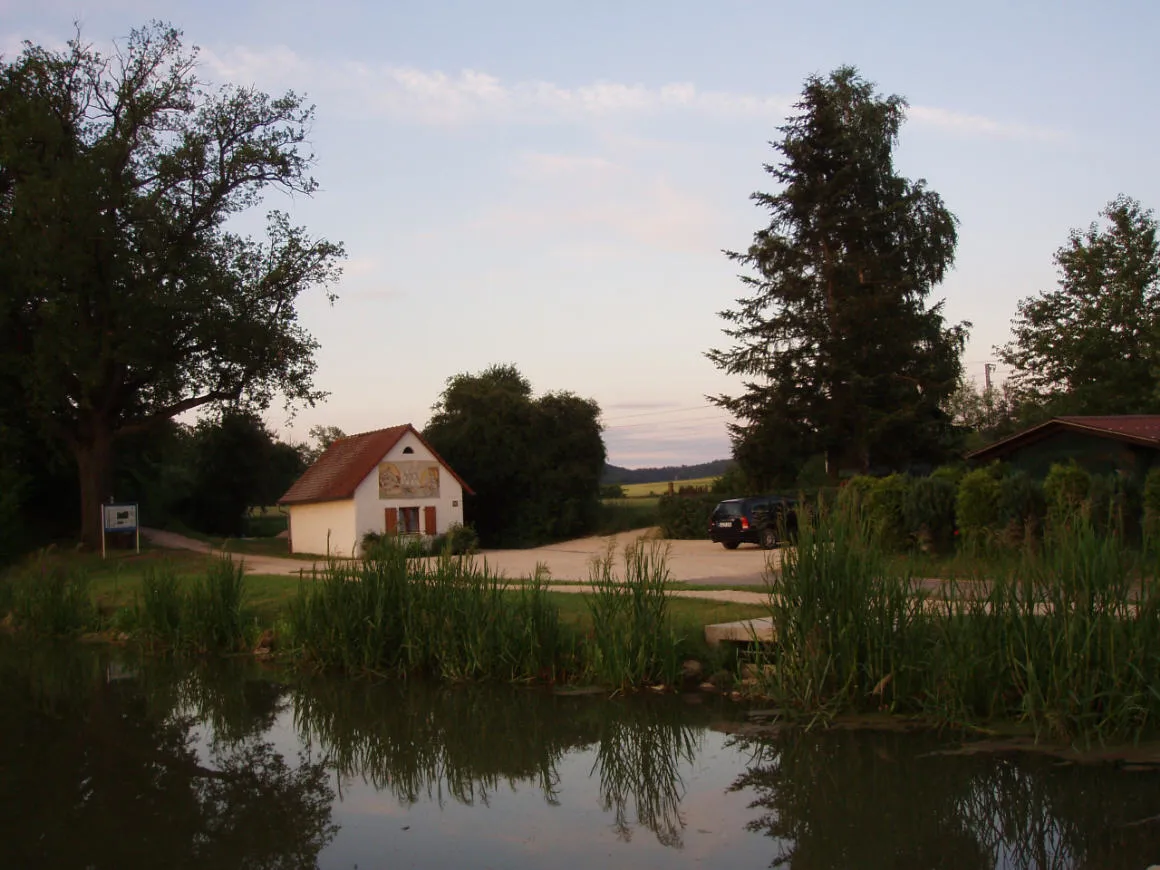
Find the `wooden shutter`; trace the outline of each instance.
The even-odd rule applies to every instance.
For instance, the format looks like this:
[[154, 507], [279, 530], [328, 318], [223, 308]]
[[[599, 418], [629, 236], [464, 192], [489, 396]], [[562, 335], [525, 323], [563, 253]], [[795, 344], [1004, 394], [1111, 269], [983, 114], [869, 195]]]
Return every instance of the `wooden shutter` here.
[[426, 534], [431, 535], [437, 534], [436, 519], [436, 506], [426, 506], [424, 509], [424, 529]]
[[398, 512], [396, 508], [385, 508], [385, 534], [390, 535], [397, 535], [398, 531]]

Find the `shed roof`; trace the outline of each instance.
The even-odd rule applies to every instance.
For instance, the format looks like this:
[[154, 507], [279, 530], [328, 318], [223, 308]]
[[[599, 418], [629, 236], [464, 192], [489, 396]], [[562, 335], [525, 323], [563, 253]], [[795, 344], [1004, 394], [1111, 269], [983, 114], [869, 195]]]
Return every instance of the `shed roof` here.
[[1064, 416], [1055, 418], [1020, 432], [968, 454], [967, 458], [979, 460], [997, 459], [1017, 449], [1034, 443], [1061, 431], [1073, 431], [1149, 447], [1160, 449], [1160, 415], [1110, 415], [1106, 416]]
[[289, 505], [339, 500], [352, 498], [357, 487], [406, 433], [411, 432], [461, 485], [466, 493], [475, 494], [468, 484], [452, 469], [410, 423], [336, 439], [279, 500], [279, 504]]

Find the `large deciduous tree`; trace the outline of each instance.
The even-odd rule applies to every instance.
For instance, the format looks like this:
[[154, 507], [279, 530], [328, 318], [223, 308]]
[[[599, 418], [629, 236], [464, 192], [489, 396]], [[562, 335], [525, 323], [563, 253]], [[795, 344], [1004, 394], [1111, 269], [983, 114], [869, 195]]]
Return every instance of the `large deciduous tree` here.
[[1013, 340], [997, 351], [1001, 359], [1014, 369], [1012, 380], [1023, 397], [1041, 404], [1052, 414], [1114, 414], [1155, 413], [1160, 410], [1160, 248], [1154, 214], [1132, 199], [1120, 195], [1102, 211], [1106, 226], [1092, 224], [1084, 233], [1073, 229], [1067, 242], [1054, 256], [1059, 269], [1058, 289], [1021, 300], [1012, 324]]
[[564, 392], [553, 392], [534, 398], [530, 382], [512, 365], [495, 365], [478, 374], [459, 374], [449, 379], [424, 433], [433, 446], [470, 485], [477, 495], [468, 499], [468, 516], [486, 546], [523, 546], [591, 533], [598, 517], [600, 478], [606, 456], [599, 423], [600, 410], [595, 401]]
[[307, 235], [279, 212], [270, 213], [265, 239], [242, 236], [228, 229], [229, 218], [256, 205], [267, 188], [309, 195], [317, 186], [308, 173], [314, 157], [303, 149], [313, 113], [293, 92], [277, 98], [246, 87], [211, 88], [196, 77], [196, 52], [184, 49], [179, 31], [156, 23], [135, 32], [109, 56], [74, 38], [60, 53], [26, 43], [21, 55], [0, 65], [0, 379], [7, 381], [4, 410], [72, 454], [80, 476], [82, 535], [90, 545], [99, 538], [99, 505], [109, 494], [113, 446], [118, 439], [212, 402], [265, 408], [276, 394], [309, 404], [320, 396], [312, 384], [316, 343], [298, 322], [294, 303], [302, 290], [334, 281], [342, 247]]
[[843, 470], [906, 466], [912, 462], [937, 461], [946, 450], [950, 426], [942, 405], [959, 381], [967, 324], [947, 326], [940, 302], [928, 305], [928, 296], [953, 264], [957, 221], [923, 180], [912, 181], [896, 173], [893, 156], [907, 105], [900, 96], [883, 97], [851, 67], [840, 68], [825, 78], [810, 77], [774, 148], [781, 162], [764, 167], [779, 186], [776, 193], [755, 193], [751, 198], [770, 214], [770, 224], [756, 233], [748, 251], [727, 253], [749, 271], [741, 278], [749, 295], [737, 300], [737, 308], [721, 312], [732, 347], [707, 353], [718, 368], [744, 379], [740, 395], [711, 397], [740, 421], [731, 427], [736, 457], [751, 480], [763, 486], [793, 480], [792, 470], [809, 456], [824, 452], [831, 478]]

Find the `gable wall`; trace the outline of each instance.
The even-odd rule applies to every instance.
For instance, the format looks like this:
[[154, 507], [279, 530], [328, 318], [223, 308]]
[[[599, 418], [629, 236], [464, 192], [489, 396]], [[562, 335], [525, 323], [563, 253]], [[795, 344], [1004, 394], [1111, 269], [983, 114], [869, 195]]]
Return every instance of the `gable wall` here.
[[[442, 464], [439, 470], [439, 496], [425, 498], [406, 496], [384, 499], [380, 498], [379, 465], [358, 485], [354, 496], [357, 539], [367, 532], [381, 533], [385, 531], [385, 508], [419, 507], [421, 530], [423, 521], [423, 507], [435, 506], [437, 533], [442, 534], [451, 524], [463, 522], [463, 488]], [[406, 432], [381, 462], [438, 461], [412, 432]], [[412, 453], [403, 453], [410, 446]]]

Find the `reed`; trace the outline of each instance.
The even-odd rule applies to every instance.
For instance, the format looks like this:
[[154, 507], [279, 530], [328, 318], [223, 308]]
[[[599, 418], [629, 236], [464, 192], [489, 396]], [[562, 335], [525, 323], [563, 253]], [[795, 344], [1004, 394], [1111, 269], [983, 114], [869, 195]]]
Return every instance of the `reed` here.
[[13, 620], [17, 626], [33, 633], [51, 636], [74, 636], [96, 627], [97, 615], [89, 594], [89, 578], [82, 569], [42, 557], [14, 574], [9, 581], [7, 596]]
[[897, 699], [917, 689], [913, 666], [919, 654], [922, 597], [913, 578], [888, 556], [869, 520], [849, 503], [829, 511], [821, 506], [799, 518], [797, 547], [786, 551], [780, 570], [769, 576], [770, 608], [777, 643], [767, 661], [760, 662], [761, 690], [791, 712], [828, 716], [853, 708], [860, 709], [871, 703], [893, 709]]
[[447, 554], [430, 561], [409, 560], [406, 549], [386, 545], [376, 548], [368, 558], [356, 565], [332, 563], [318, 576], [303, 583], [288, 612], [289, 641], [309, 663], [320, 668], [395, 675], [425, 675], [452, 680], [502, 679], [507, 680], [554, 679], [566, 645], [556, 610], [547, 602], [547, 577], [543, 570], [517, 591], [484, 562]]
[[988, 573], [948, 582], [936, 596], [921, 591], [906, 563], [892, 562], [871, 529], [854, 514], [839, 510], [802, 523], [797, 551], [788, 551], [782, 571], [772, 577], [770, 606], [777, 642], [761, 663], [759, 689], [788, 712], [822, 717], [872, 710], [922, 714], [941, 723], [965, 727], [998, 721], [1026, 722], [1037, 736], [1088, 743], [1135, 739], [1155, 732], [1160, 721], [1160, 693], [1154, 678], [1160, 671], [1160, 598], [1157, 558], [1127, 549], [1119, 536], [1103, 535], [1081, 514], [1054, 526], [1041, 546], [1026, 546], [1016, 562], [992, 562]]
[[593, 626], [591, 636], [587, 639], [585, 656], [588, 672], [598, 682], [619, 688], [651, 683], [673, 684], [677, 675], [679, 639], [669, 625], [667, 585], [672, 577], [667, 567], [668, 548], [661, 542], [638, 540], [626, 546], [622, 554], [623, 577], [616, 577], [616, 556], [611, 544], [603, 557], [592, 564], [590, 576], [593, 591], [588, 600]]

